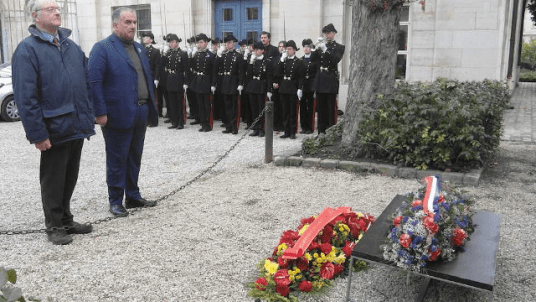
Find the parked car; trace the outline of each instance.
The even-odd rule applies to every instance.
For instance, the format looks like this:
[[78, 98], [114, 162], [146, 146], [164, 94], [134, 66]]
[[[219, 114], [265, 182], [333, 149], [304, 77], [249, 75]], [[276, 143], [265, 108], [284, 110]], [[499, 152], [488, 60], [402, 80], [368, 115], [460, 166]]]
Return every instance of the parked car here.
[[12, 80], [11, 65], [9, 62], [0, 65], [0, 116], [3, 120], [11, 122], [20, 120], [20, 116], [15, 102], [13, 91]]

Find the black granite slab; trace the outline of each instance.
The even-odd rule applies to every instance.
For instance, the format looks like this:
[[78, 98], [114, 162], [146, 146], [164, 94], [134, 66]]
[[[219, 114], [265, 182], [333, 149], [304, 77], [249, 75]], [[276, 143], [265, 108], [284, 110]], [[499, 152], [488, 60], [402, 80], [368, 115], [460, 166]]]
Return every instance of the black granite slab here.
[[[466, 252], [460, 252], [454, 260], [450, 262], [429, 262], [426, 269], [421, 273], [435, 279], [448, 281], [484, 290], [492, 291], [494, 283], [496, 262], [496, 252], [497, 254], [500, 235], [500, 216], [496, 214], [485, 212], [478, 212], [473, 216], [473, 221], [477, 226], [474, 233], [470, 235], [470, 241], [465, 242]], [[353, 249], [352, 256], [358, 258], [393, 266], [397, 264], [383, 259], [383, 252], [380, 248], [380, 245], [384, 244], [387, 234], [391, 228], [392, 221], [390, 217], [406, 198], [401, 195], [397, 195], [377, 219], [376, 221]]]

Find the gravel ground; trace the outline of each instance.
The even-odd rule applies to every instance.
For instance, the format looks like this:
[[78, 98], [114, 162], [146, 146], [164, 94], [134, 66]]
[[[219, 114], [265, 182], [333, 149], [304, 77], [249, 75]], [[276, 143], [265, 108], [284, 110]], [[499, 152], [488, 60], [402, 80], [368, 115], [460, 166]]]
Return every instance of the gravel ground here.
[[[0, 235], [0, 266], [17, 269], [19, 286], [26, 297], [64, 301], [249, 301], [244, 284], [256, 278], [255, 264], [271, 253], [282, 231], [296, 228], [300, 218], [320, 213], [326, 207], [348, 206], [378, 216], [395, 195], [413, 191], [420, 186], [418, 181], [330, 170], [281, 167], [263, 163], [264, 139], [246, 136], [232, 152], [209, 173], [177, 193], [161, 201], [157, 207], [138, 211], [128, 217], [97, 224], [90, 235], [74, 235], [73, 243], [66, 246], [53, 246], [43, 233], [24, 235]], [[536, 301], [535, 264], [532, 245], [536, 236], [532, 229], [535, 219], [534, 200], [536, 189], [533, 178], [536, 173], [536, 146], [503, 144], [496, 164], [485, 173], [479, 187], [466, 189], [477, 201], [478, 209], [501, 214], [501, 238], [496, 270], [494, 294], [432, 281], [424, 301], [484, 301], [492, 298], [496, 301]], [[148, 130], [140, 180], [142, 195], [149, 199], [157, 199], [179, 188], [213, 163], [242, 136], [222, 135], [218, 127], [211, 133], [199, 133], [196, 126], [188, 126], [182, 131], [166, 129], [167, 123]], [[2, 169], [0, 188], [0, 230], [40, 229], [44, 227], [38, 180], [39, 152], [26, 141], [21, 124], [0, 122], [0, 165]], [[111, 216], [108, 212], [104, 144], [100, 130], [84, 147], [79, 180], [72, 202], [72, 208], [77, 222], [90, 222]], [[353, 301], [406, 301], [414, 298], [423, 279], [415, 275], [407, 286], [405, 272], [380, 265], [371, 265], [370, 269], [354, 276], [351, 289]], [[297, 141], [274, 137], [274, 155], [291, 155], [300, 150], [302, 134]], [[322, 301], [342, 301], [346, 291], [346, 281], [341, 279]]]

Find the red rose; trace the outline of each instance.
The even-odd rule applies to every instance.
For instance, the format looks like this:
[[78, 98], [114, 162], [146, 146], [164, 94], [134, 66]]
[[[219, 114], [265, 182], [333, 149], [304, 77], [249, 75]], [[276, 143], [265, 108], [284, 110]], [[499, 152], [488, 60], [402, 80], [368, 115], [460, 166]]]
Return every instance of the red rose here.
[[299, 284], [298, 288], [303, 292], [310, 292], [312, 289], [312, 283], [306, 280], [304, 280]]
[[320, 244], [318, 242], [314, 241], [312, 241], [307, 250], [312, 250], [320, 248]]
[[301, 257], [296, 260], [296, 266], [302, 271], [306, 271], [309, 265], [309, 261], [305, 258], [303, 257]]
[[265, 290], [268, 282], [267, 282], [266, 278], [259, 278], [255, 281], [256, 285], [256, 289], [261, 290]]
[[344, 216], [340, 215], [338, 216], [331, 221], [328, 225], [334, 226], [335, 225], [340, 221], [344, 223], [345, 219]]
[[329, 280], [333, 278], [335, 274], [335, 269], [334, 265], [330, 262], [324, 262], [326, 263], [322, 264], [320, 271], [320, 276], [321, 278]]
[[410, 245], [412, 241], [411, 236], [408, 234], [401, 234], [399, 238], [399, 241], [401, 245], [405, 248], [408, 248]]
[[334, 267], [335, 268], [334, 271], [334, 275], [336, 276], [340, 274], [344, 269], [344, 266], [339, 264], [335, 264]]
[[356, 244], [352, 242], [347, 240], [345, 243], [344, 248], [343, 246], [342, 250], [347, 258], [350, 257], [352, 252], [355, 245]]
[[373, 224], [375, 221], [375, 219], [373, 215], [366, 213], [365, 213], [363, 217], [367, 220], [369, 224]]
[[320, 245], [320, 249], [322, 253], [323, 252], [326, 256], [327, 255], [331, 252], [332, 248], [332, 245], [329, 243], [324, 243]]
[[295, 243], [295, 241], [299, 239], [300, 236], [299, 236], [298, 232], [292, 231], [293, 230], [288, 230], [284, 232], [283, 233], [281, 239], [280, 237], [279, 245], [283, 243], [287, 244], [288, 247], [292, 247]]
[[300, 229], [307, 224], [309, 224], [310, 225], [313, 221], [314, 223], [315, 218], [313, 217], [309, 217], [307, 218], [301, 219], [300, 221], [300, 225], [298, 229]]
[[288, 259], [284, 259], [281, 257], [279, 257], [277, 261], [278, 261], [279, 266], [282, 268], [287, 268], [289, 264], [289, 260]]
[[321, 237], [321, 242], [324, 243], [329, 243], [331, 242], [331, 238], [333, 238], [333, 227], [330, 225], [326, 225], [323, 230], [323, 233]]
[[424, 227], [428, 230], [433, 234], [437, 233], [439, 230], [439, 225], [437, 225], [434, 221], [433, 217], [428, 216], [423, 219], [423, 221]]
[[429, 256], [428, 260], [431, 261], [436, 261], [439, 256], [441, 253], [441, 249], [437, 249], [435, 250], [437, 251], [433, 252], [429, 249], [428, 248]]
[[352, 237], [357, 238], [358, 238], [361, 233], [360, 227], [357, 220], [350, 220], [348, 223], [348, 225], [350, 229], [350, 233]]
[[277, 285], [281, 285], [288, 286], [291, 282], [289, 279], [288, 269], [280, 269], [274, 274], [273, 278], [276, 284]]
[[403, 219], [403, 216], [396, 216], [398, 217], [394, 218], [393, 223], [394, 226], [398, 227], [400, 223]]
[[466, 240], [467, 235], [464, 229], [457, 228], [453, 230], [453, 235], [451, 239], [451, 243], [452, 242], [454, 246], [462, 246], [464, 243], [465, 238]]
[[412, 207], [421, 206], [422, 206], [422, 200], [414, 200], [412, 203]]
[[285, 297], [289, 295], [290, 291], [289, 287], [286, 285], [276, 285], [276, 292], [280, 294], [281, 296]]
[[438, 199], [438, 203], [441, 203], [445, 201], [445, 199], [443, 195], [440, 195]]

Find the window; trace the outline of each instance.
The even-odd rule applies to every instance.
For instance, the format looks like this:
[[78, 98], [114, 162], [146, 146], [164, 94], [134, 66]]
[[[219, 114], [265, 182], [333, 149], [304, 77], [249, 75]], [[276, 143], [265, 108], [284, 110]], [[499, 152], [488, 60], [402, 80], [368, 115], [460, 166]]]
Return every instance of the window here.
[[[127, 6], [136, 11], [137, 25], [137, 37], [140, 38], [146, 32], [150, 32], [152, 31], [151, 22], [151, 11], [150, 6], [149, 4], [146, 4], [142, 5], [135, 5]], [[118, 6], [116, 7], [112, 7], [112, 12], [116, 9], [120, 7]]]
[[233, 35], [233, 32], [231, 31], [223, 31], [222, 34], [222, 40], [229, 35]]
[[247, 8], [247, 20], [258, 20], [258, 15], [259, 11], [258, 7], [249, 7], [251, 8]]
[[406, 3], [405, 5], [401, 7], [401, 12], [399, 25], [398, 46], [397, 60], [396, 69], [396, 79], [404, 80], [406, 77], [406, 71], [408, 51], [407, 47], [408, 43], [409, 29], [409, 7]]
[[247, 33], [247, 37], [246, 37], [248, 40], [251, 39], [255, 42], [259, 40], [259, 35], [258, 31], [248, 31]]
[[228, 21], [232, 21], [233, 19], [233, 9], [231, 8], [226, 8], [222, 10], [223, 12], [223, 20], [224, 22]]

